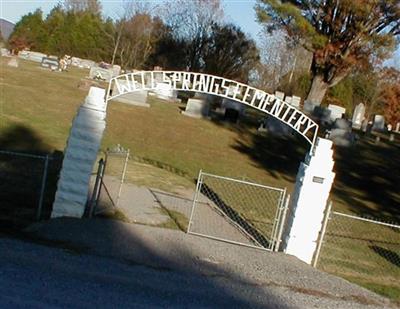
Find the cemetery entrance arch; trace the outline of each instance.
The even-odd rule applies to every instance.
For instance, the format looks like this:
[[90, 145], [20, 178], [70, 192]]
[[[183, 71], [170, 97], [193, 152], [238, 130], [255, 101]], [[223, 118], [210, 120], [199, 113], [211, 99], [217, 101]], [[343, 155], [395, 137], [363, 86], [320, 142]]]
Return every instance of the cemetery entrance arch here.
[[300, 165], [292, 198], [286, 227], [283, 233], [284, 243], [282, 248], [285, 252], [296, 256], [307, 263], [311, 264], [313, 255], [316, 249], [316, 240], [321, 229], [323, 215], [335, 174], [331, 171], [334, 163], [333, 158], [332, 142], [328, 140], [317, 138], [318, 126], [312, 119], [299, 110], [274, 95], [239, 82], [211, 75], [199, 73], [171, 71], [139, 71], [118, 76], [111, 79], [107, 90], [95, 87], [90, 88], [89, 93], [74, 119], [65, 150], [63, 163], [59, 179], [51, 217], [82, 217], [85, 209], [91, 173], [96, 159], [105, 127], [106, 112], [108, 102], [114, 98], [131, 92], [163, 89], [189, 91], [213, 95], [233, 100], [274, 117], [300, 134], [310, 145], [311, 151], [307, 153], [304, 161]]
[[312, 147], [315, 143], [319, 126], [309, 117], [299, 110], [274, 95], [239, 82], [207, 74], [200, 73], [173, 71], [139, 71], [118, 76], [111, 79], [106, 96], [106, 102], [113, 99], [126, 94], [138, 91], [143, 91], [163, 89], [189, 91], [214, 95], [232, 100], [261, 111], [274, 117], [290, 127], [304, 137]]

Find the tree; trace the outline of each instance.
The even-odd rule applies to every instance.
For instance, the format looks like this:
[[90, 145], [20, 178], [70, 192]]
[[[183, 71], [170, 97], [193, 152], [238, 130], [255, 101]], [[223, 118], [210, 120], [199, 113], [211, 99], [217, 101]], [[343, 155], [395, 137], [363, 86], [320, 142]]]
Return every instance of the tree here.
[[22, 17], [20, 21], [16, 24], [14, 29], [10, 36], [9, 41], [10, 46], [14, 49], [21, 50], [26, 48], [31, 49], [40, 50], [44, 49], [48, 38], [46, 29], [44, 24], [43, 17], [43, 12], [38, 8], [34, 13], [30, 13]]
[[89, 12], [93, 14], [97, 15], [101, 14], [102, 8], [101, 3], [97, 0], [64, 0], [64, 7], [65, 11], [70, 12], [76, 13], [85, 12]]
[[386, 121], [394, 127], [400, 120], [400, 71], [393, 68], [384, 69], [381, 74], [381, 84], [380, 86], [382, 90], [380, 94], [379, 100], [383, 108]]
[[118, 49], [118, 55], [121, 66], [139, 69], [143, 69], [148, 59], [153, 52], [157, 43], [161, 38], [165, 30], [165, 27], [161, 19], [157, 17], [153, 17], [146, 13], [137, 13], [127, 20], [119, 21], [123, 23], [121, 36]]
[[164, 34], [160, 39], [155, 45], [152, 53], [147, 60], [146, 67], [151, 69], [155, 66], [160, 66], [167, 69], [172, 70], [185, 70], [187, 66], [186, 59], [187, 42], [182, 39], [178, 39], [173, 36], [172, 31], [167, 27]]
[[307, 99], [315, 104], [320, 104], [329, 88], [334, 86], [350, 73], [353, 68], [367, 63], [371, 58], [384, 59], [395, 46], [395, 37], [400, 34], [400, 6], [398, 0], [342, 0], [332, 1], [310, 0], [258, 0], [256, 10], [259, 21], [267, 25], [268, 30], [272, 31], [280, 28], [284, 29], [289, 37], [303, 45], [307, 49], [313, 53], [313, 59], [311, 68], [312, 78], [312, 84]]
[[248, 83], [249, 73], [255, 66], [259, 59], [259, 52], [254, 41], [247, 38], [245, 34], [236, 26], [232, 25], [223, 25], [213, 24], [211, 30], [210, 36], [205, 45], [205, 50], [203, 59], [204, 63], [204, 68], [201, 68], [204, 72], [237, 80]]
[[202, 60], [207, 42], [209, 38], [212, 29], [212, 25], [222, 20], [223, 12], [222, 7], [219, 0], [194, 0], [190, 1], [184, 0], [178, 0], [174, 2], [167, 2], [164, 8], [164, 19], [166, 24], [171, 30], [177, 40], [184, 40], [186, 43], [186, 67], [191, 71], [199, 71], [202, 65], [203, 65]]

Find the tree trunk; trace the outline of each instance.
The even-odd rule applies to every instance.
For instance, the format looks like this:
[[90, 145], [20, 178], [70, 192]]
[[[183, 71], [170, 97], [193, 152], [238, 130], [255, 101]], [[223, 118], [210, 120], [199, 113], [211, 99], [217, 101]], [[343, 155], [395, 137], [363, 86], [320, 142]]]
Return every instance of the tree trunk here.
[[314, 104], [315, 105], [320, 105], [329, 87], [328, 83], [326, 83], [323, 79], [323, 77], [319, 75], [315, 75], [312, 81], [312, 83], [310, 91], [308, 94], [306, 101], [308, 101]]

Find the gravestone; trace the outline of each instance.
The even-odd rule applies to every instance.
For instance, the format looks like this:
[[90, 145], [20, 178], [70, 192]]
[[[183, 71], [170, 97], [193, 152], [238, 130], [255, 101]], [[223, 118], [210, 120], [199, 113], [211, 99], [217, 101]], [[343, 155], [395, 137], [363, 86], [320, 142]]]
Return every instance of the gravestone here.
[[92, 69], [91, 68], [96, 66], [96, 63], [94, 61], [85, 59], [80, 59], [80, 64], [77, 66], [80, 68]]
[[352, 134], [351, 126], [350, 122], [344, 119], [338, 118], [334, 121], [333, 128], [331, 131], [329, 135], [329, 139], [332, 140], [333, 144], [339, 146], [347, 147], [351, 146], [354, 142], [355, 138], [353, 132]]
[[385, 127], [385, 120], [383, 115], [375, 115], [372, 127], [372, 131], [384, 131]]
[[284, 124], [273, 116], [268, 116], [263, 119], [263, 120], [259, 128], [258, 127], [258, 131], [263, 132], [267, 132], [273, 135], [282, 136], [287, 136], [291, 135], [292, 131], [290, 127], [289, 126]]
[[331, 110], [325, 107], [321, 106], [315, 106], [315, 107], [312, 113], [313, 117], [314, 117], [324, 126], [329, 126], [332, 124], [331, 115]]
[[112, 67], [113, 73], [113, 77], [119, 76], [121, 71], [121, 67], [118, 65], [113, 65]]
[[32, 61], [40, 63], [42, 62], [42, 58], [45, 57], [47, 57], [47, 55], [42, 53], [29, 51], [22, 51], [18, 53], [18, 56], [23, 59]]
[[169, 84], [163, 83], [158, 82], [154, 91], [157, 97], [164, 100], [176, 100], [176, 92], [174, 92], [172, 88]]
[[297, 96], [292, 96], [291, 99], [291, 103], [290, 101], [291, 106], [292, 106], [298, 109], [300, 108], [301, 98]]
[[[138, 91], [132, 92], [116, 97], [114, 100], [123, 103], [132, 105], [146, 107], [150, 107], [150, 104], [147, 103], [148, 91], [146, 90], [142, 90]], [[112, 91], [112, 93], [119, 93], [116, 83], [115, 82]], [[127, 81], [119, 81], [119, 83], [122, 87], [125, 83], [125, 87], [127, 85]], [[141, 86], [137, 85], [138, 89]]]
[[60, 65], [58, 60], [53, 58], [45, 57], [42, 58], [41, 67], [50, 69], [54, 71], [54, 70], [58, 70], [60, 69]]
[[276, 97], [283, 101], [285, 97], [285, 94], [284, 93], [279, 91], [275, 91], [275, 97]]
[[362, 132], [366, 133], [368, 129], [368, 123], [369, 123], [367, 119], [365, 119], [362, 121], [361, 128]]
[[365, 106], [363, 103], [359, 103], [355, 108], [353, 113], [352, 122], [352, 127], [358, 129], [360, 129], [362, 125], [362, 123], [365, 117]]
[[97, 66], [94, 66], [90, 68], [89, 78], [97, 80], [102, 80], [108, 82], [110, 81], [113, 76], [113, 70], [111, 69], [107, 69], [101, 68]]
[[329, 110], [331, 110], [331, 115], [330, 115], [332, 123], [333, 122], [337, 119], [338, 119], [342, 118], [346, 111], [346, 109], [340, 106], [332, 104], [329, 104], [328, 107]]
[[395, 132], [400, 132], [400, 123], [399, 121], [396, 125], [395, 130]]
[[0, 50], [1, 54], [1, 56], [6, 57], [7, 57], [11, 56], [9, 50], [5, 48], [1, 48]]
[[76, 57], [72, 57], [71, 60], [71, 66], [74, 66], [79, 67], [81, 63], [81, 59]]
[[307, 99], [304, 103], [303, 112], [307, 114], [312, 114], [316, 106], [320, 106], [317, 104], [315, 104], [310, 101], [307, 101]]
[[235, 123], [239, 120], [239, 118], [245, 114], [245, 105], [233, 100], [228, 99], [224, 98], [222, 101], [220, 110], [223, 114], [224, 115], [224, 119], [229, 121]]
[[18, 63], [18, 59], [16, 57], [12, 57], [8, 62], [7, 65], [11, 67], [15, 67], [17, 68], [19, 64]]
[[185, 111], [182, 112], [183, 115], [195, 118], [199, 118], [208, 117], [210, 108], [210, 104], [206, 98], [189, 98], [186, 107]]

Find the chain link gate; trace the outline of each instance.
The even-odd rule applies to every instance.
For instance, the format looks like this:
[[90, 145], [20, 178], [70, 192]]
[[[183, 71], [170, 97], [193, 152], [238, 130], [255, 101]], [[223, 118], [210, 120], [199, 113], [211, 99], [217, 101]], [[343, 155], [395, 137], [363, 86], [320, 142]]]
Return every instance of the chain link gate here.
[[105, 158], [99, 160], [97, 173], [89, 205], [89, 217], [115, 209], [118, 205], [121, 194], [130, 153], [129, 149], [125, 149], [119, 145], [112, 149], [107, 149], [105, 153]]
[[280, 244], [290, 195], [286, 195], [286, 189], [271, 187], [249, 182], [210, 174], [200, 171], [187, 232], [193, 234], [227, 242], [272, 251], [277, 251]]

